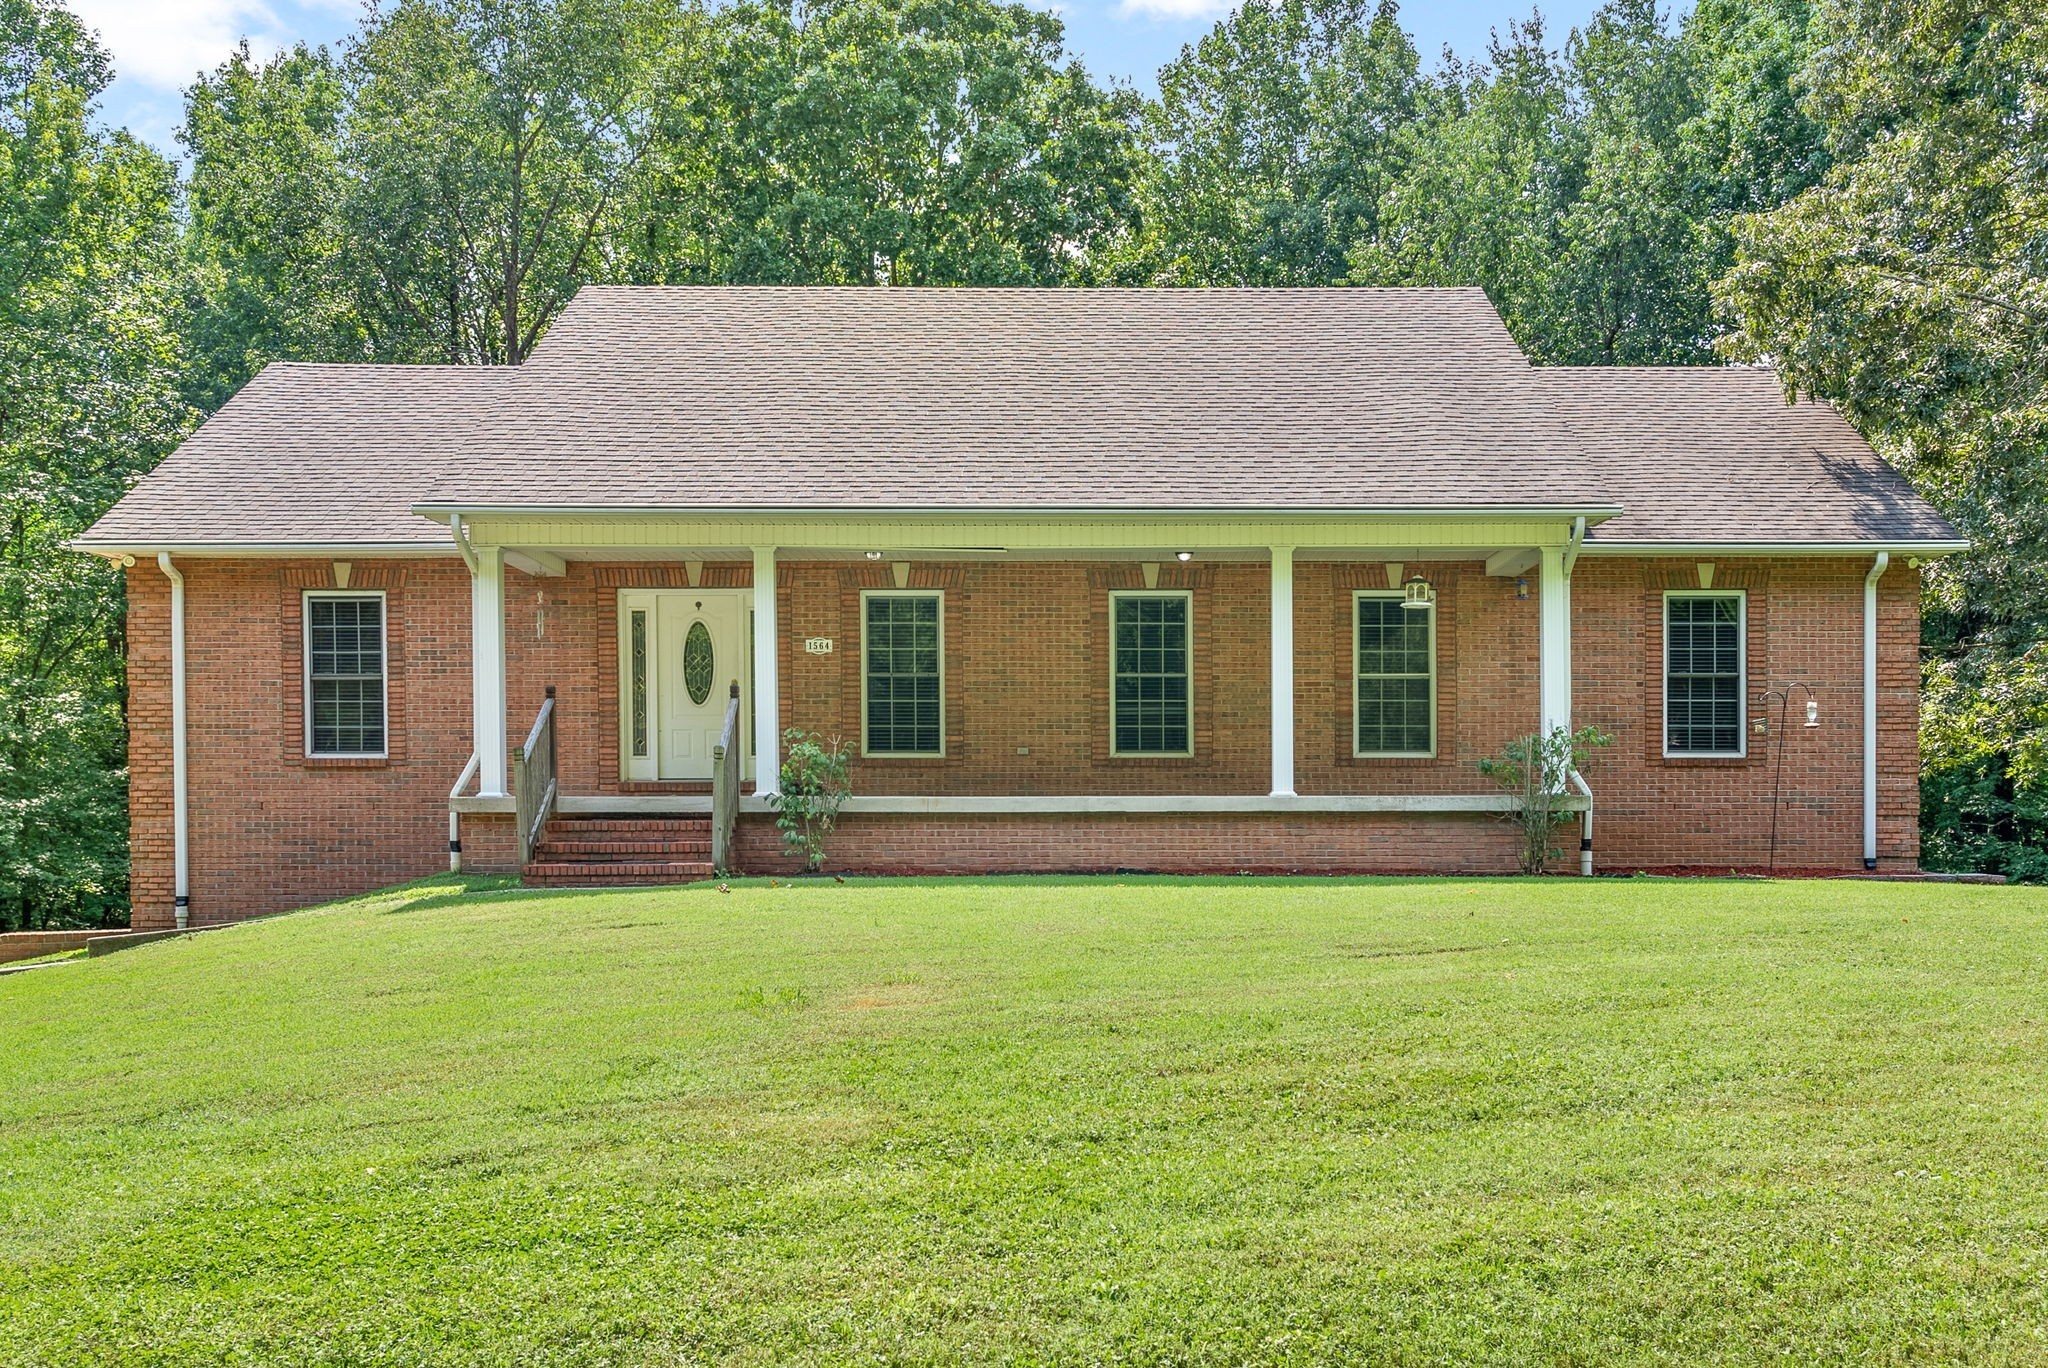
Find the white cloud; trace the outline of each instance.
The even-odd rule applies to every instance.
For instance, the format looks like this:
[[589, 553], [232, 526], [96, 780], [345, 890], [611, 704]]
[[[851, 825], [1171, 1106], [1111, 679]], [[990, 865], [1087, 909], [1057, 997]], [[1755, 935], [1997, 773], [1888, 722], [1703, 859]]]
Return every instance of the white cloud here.
[[1214, 19], [1230, 11], [1234, 6], [1233, 0], [1121, 0], [1117, 13], [1124, 17], [1141, 16], [1155, 19], [1181, 21]]
[[176, 90], [189, 85], [200, 72], [214, 69], [229, 56], [237, 43], [246, 37], [258, 57], [274, 56], [293, 40], [292, 28], [266, 0], [73, 0], [73, 7], [87, 25], [97, 30], [112, 56], [117, 75], [154, 90]]

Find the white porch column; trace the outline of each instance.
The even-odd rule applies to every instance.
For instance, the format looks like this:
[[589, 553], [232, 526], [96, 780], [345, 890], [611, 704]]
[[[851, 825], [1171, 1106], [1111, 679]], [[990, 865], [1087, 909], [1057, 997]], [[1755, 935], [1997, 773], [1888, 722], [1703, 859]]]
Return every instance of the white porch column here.
[[472, 666], [473, 744], [478, 763], [479, 797], [503, 797], [507, 795], [507, 708], [505, 654], [505, 617], [502, 549], [495, 546], [474, 547], [475, 562], [472, 568]]
[[1295, 796], [1295, 732], [1293, 546], [1271, 547], [1270, 656], [1271, 795], [1279, 798]]
[[780, 745], [776, 552], [775, 547], [754, 547], [753, 552], [753, 698], [755, 737], [755, 792], [763, 797], [779, 792]]
[[1558, 547], [1543, 547], [1541, 551], [1539, 590], [1540, 648], [1540, 730], [1545, 736], [1558, 727], [1571, 728], [1570, 586], [1564, 570], [1564, 551]]

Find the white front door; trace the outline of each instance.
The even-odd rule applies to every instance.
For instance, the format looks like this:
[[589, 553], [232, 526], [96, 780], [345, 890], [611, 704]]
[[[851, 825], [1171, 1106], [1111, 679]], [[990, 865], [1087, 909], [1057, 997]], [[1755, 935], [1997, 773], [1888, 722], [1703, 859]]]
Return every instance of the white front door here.
[[[733, 684], [741, 683], [743, 700], [747, 649], [747, 593], [729, 590], [621, 591], [620, 608], [622, 754], [626, 779], [708, 781], [712, 776], [712, 750], [719, 740]], [[737, 730], [739, 744], [746, 746], [748, 722], [743, 714]]]

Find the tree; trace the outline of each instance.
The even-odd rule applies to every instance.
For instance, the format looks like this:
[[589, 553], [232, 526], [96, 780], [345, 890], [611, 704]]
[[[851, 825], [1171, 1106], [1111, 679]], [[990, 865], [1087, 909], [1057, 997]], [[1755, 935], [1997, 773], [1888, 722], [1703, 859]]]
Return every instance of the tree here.
[[[1835, 0], [1816, 17], [1824, 33], [1805, 71], [1811, 113], [1826, 129], [1830, 166], [1820, 180], [1783, 206], [1738, 222], [1739, 261], [1719, 290], [1738, 327], [1723, 343], [1729, 356], [1776, 364], [1789, 387], [1834, 401], [1977, 545], [1970, 555], [1931, 566], [1924, 641], [1934, 656], [1927, 702], [1928, 832], [1942, 834], [1950, 857], [1967, 861], [1974, 829], [1993, 864], [2006, 843], [2042, 844], [2048, 777], [1971, 744], [1946, 715], [1991, 692], [2009, 717], [2048, 716], [2048, 684], [2029, 658], [2048, 630], [2048, 273], [2048, 15], [2016, 0], [1900, 6], [1876, 0]], [[1943, 811], [1951, 794], [1991, 809], [1965, 821]]]
[[1147, 234], [1123, 274], [1156, 284], [1322, 285], [1345, 280], [1351, 247], [1375, 237], [1382, 197], [1405, 163], [1405, 130], [1416, 117], [1423, 89], [1417, 55], [1391, 0], [1366, 13], [1355, 0], [1251, 0], [1160, 72], [1160, 96], [1148, 122], [1158, 159], [1143, 200]]
[[214, 405], [270, 358], [517, 364], [576, 289], [589, 281], [623, 279], [629, 257], [627, 205], [655, 140], [662, 82], [684, 70], [673, 52], [692, 29], [687, 0], [400, 0], [371, 10], [339, 59], [302, 47], [264, 64], [240, 52], [191, 91], [182, 138], [193, 154], [191, 188], [196, 344], [210, 362], [194, 398]]
[[519, 363], [573, 292], [586, 281], [617, 278], [624, 225], [619, 211], [652, 140], [653, 76], [663, 70], [686, 13], [671, 0], [401, 0], [375, 13], [347, 50], [350, 102], [341, 151], [348, 182], [341, 215], [362, 315], [387, 355], [458, 362]]
[[44, 0], [0, 0], [0, 925], [99, 920], [123, 907], [126, 880], [119, 576], [103, 564], [63, 553], [61, 543], [85, 527], [182, 434], [188, 414], [177, 398], [174, 175], [166, 160], [126, 135], [99, 132], [91, 122], [92, 101], [111, 76], [105, 55], [71, 15]]
[[1511, 25], [1506, 40], [1494, 35], [1484, 63], [1448, 62], [1435, 80], [1426, 115], [1409, 133], [1405, 169], [1383, 195], [1376, 238], [1357, 244], [1351, 252], [1352, 277], [1364, 283], [1483, 287], [1523, 345], [1530, 346], [1545, 315], [1545, 282], [1561, 247], [1557, 225], [1575, 180], [1560, 132], [1567, 118], [1567, 79], [1537, 18]]
[[1093, 258], [1129, 227], [1138, 162], [1135, 95], [1099, 89], [1065, 52], [1058, 18], [1027, 6], [978, 0], [827, 0], [821, 4], [742, 3], [719, 12], [700, 80], [674, 82], [662, 176], [649, 184], [645, 278], [780, 283], [1044, 285], [1087, 280]]
[[189, 293], [186, 335], [194, 359], [185, 384], [188, 399], [209, 413], [272, 359], [346, 359], [379, 356], [382, 350], [355, 307], [340, 214], [346, 183], [340, 156], [340, 130], [347, 97], [341, 71], [326, 50], [300, 46], [267, 63], [253, 61], [245, 43], [225, 64], [189, 89], [180, 140], [192, 157], [186, 192]]

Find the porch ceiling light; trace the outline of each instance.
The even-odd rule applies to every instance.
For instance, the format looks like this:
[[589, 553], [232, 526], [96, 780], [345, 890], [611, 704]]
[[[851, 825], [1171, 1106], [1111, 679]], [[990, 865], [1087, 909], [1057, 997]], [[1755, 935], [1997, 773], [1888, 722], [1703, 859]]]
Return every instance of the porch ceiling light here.
[[1188, 551], [1180, 551], [1176, 553], [1176, 559], [1181, 562], [1188, 562], [1192, 560], [1192, 553]]
[[1431, 609], [1436, 601], [1436, 592], [1426, 579], [1418, 574], [1407, 580], [1405, 584], [1402, 605], [1404, 609], [1424, 611]]
[[884, 557], [884, 552], [877, 550], [870, 550], [865, 553], [865, 558], [870, 561], [880, 561]]

